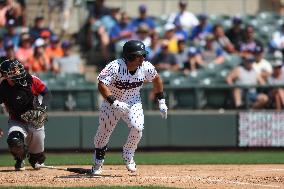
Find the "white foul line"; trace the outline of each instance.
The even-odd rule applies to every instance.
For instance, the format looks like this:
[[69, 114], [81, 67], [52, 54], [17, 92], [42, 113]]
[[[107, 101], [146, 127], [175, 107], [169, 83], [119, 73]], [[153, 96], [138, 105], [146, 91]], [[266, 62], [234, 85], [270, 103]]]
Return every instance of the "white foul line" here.
[[255, 171], [261, 171], [265, 172], [270, 171], [284, 171], [284, 169], [260, 169]]
[[187, 178], [195, 180], [202, 181], [217, 182], [228, 184], [232, 184], [245, 185], [251, 185], [264, 187], [279, 188], [280, 188], [280, 186], [274, 185], [260, 184], [245, 182], [231, 181], [220, 179], [203, 178], [201, 177], [184, 176], [167, 176], [169, 177], [163, 176], [147, 176], [143, 178], [158, 179], [169, 179], [174, 178], [172, 179], [177, 179], [182, 177], [183, 178]]

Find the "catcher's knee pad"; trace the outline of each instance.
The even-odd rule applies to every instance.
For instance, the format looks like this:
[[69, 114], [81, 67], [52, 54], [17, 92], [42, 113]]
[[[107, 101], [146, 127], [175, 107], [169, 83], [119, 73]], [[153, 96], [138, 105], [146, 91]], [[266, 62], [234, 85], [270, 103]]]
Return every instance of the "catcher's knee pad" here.
[[17, 131], [12, 131], [8, 136], [7, 141], [9, 148], [10, 151], [16, 160], [17, 159], [22, 160], [26, 158], [27, 152], [27, 147], [24, 142], [24, 136], [21, 132]]
[[98, 160], [103, 160], [105, 157], [105, 153], [107, 149], [107, 146], [106, 146], [102, 148], [95, 148], [95, 158]]
[[30, 165], [34, 168], [35, 168], [35, 164], [37, 163], [41, 164], [44, 163], [44, 162], [46, 158], [44, 154], [44, 152], [40, 152], [42, 153], [32, 154], [30, 152], [29, 156], [29, 160], [28, 158]]

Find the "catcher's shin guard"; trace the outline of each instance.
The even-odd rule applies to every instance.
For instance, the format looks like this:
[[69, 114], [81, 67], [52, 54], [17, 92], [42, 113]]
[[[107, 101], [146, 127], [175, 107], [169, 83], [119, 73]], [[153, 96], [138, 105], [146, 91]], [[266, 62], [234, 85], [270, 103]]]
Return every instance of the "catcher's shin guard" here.
[[21, 132], [17, 131], [12, 131], [8, 136], [7, 141], [9, 148], [10, 151], [13, 156], [14, 156], [15, 160], [17, 160], [21, 161], [25, 159], [27, 154], [27, 147], [24, 142], [24, 136]]
[[42, 153], [32, 154], [30, 153], [29, 155], [29, 159], [28, 159], [31, 166], [35, 169], [36, 169], [35, 163], [36, 165], [36, 163], [39, 164], [43, 164], [46, 158], [44, 154], [44, 152], [40, 152]]

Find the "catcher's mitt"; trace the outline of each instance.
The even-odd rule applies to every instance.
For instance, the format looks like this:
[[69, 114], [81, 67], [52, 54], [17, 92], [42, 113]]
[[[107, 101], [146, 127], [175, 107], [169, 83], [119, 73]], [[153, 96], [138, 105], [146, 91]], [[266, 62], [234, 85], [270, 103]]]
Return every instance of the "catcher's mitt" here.
[[22, 114], [21, 117], [23, 120], [29, 123], [35, 128], [37, 129], [43, 127], [44, 124], [47, 120], [48, 116], [45, 110], [45, 109], [41, 108], [43, 109], [30, 110]]

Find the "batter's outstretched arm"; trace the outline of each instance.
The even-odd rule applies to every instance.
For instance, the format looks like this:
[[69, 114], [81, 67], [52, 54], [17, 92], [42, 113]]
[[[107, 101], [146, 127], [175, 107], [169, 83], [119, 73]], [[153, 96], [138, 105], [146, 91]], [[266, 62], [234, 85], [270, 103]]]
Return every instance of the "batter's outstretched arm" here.
[[156, 94], [164, 92], [163, 91], [163, 82], [159, 74], [157, 74], [155, 78], [152, 80], [154, 93]]
[[159, 75], [158, 73], [155, 78], [152, 80], [153, 84], [153, 89], [156, 95], [156, 99], [157, 98], [159, 103], [159, 107], [162, 118], [167, 119], [167, 109], [168, 109], [165, 101], [165, 97], [163, 91], [163, 82], [160, 76]]

